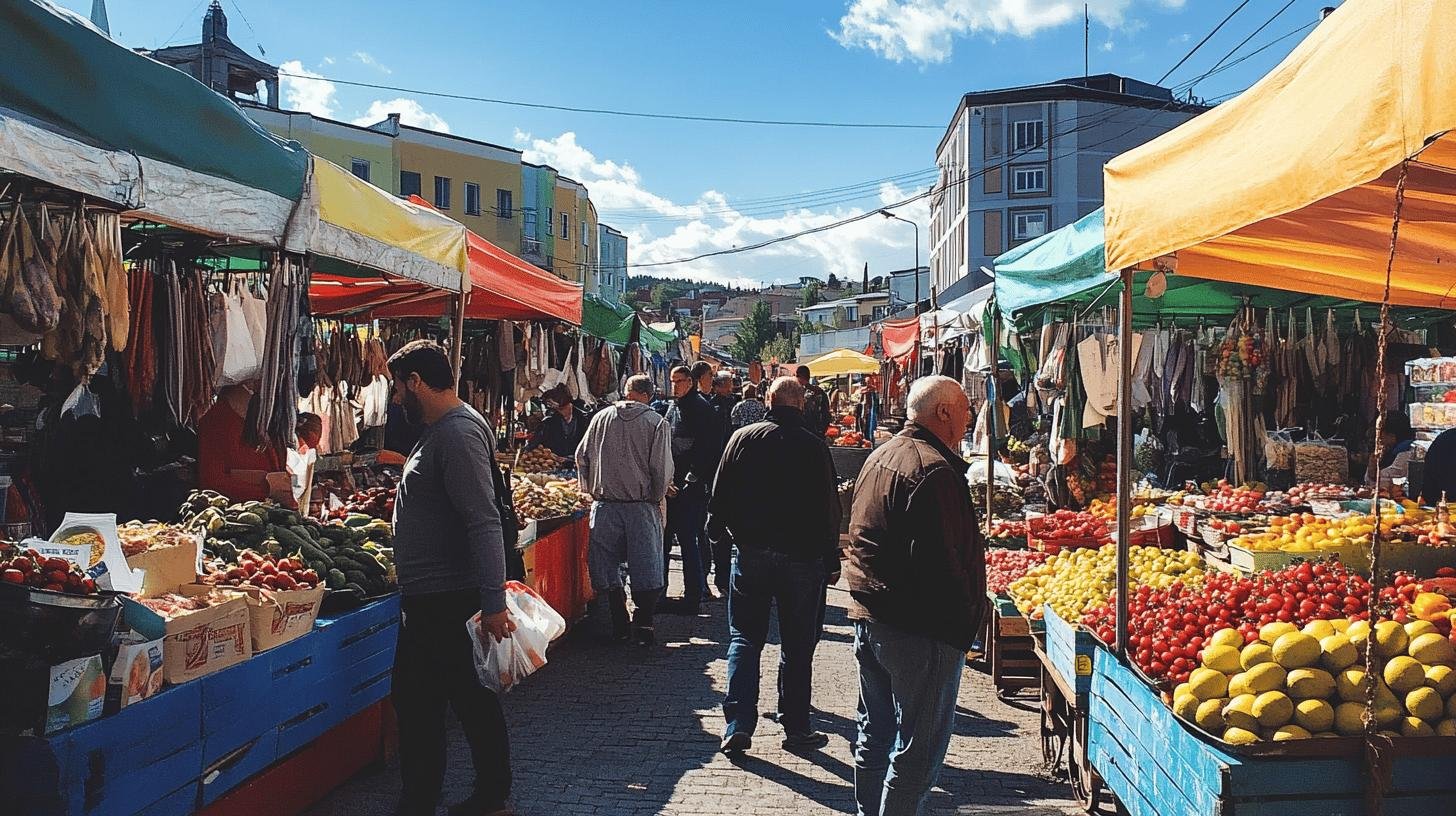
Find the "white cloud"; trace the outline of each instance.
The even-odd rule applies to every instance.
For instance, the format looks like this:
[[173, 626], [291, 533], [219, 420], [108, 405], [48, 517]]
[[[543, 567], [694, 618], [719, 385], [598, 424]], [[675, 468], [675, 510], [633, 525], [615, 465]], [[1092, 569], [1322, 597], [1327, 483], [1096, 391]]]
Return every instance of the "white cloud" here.
[[392, 69], [381, 63], [373, 56], [367, 52], [361, 51], [357, 51], [352, 54], [352, 59], [360, 63], [374, 68], [387, 75], [392, 74]]
[[[1071, 0], [852, 0], [832, 37], [846, 48], [865, 48], [887, 59], [898, 62], [908, 60], [923, 64], [944, 62], [952, 56], [955, 39], [980, 34], [992, 37], [1007, 35], [1030, 37], [1044, 30], [1081, 20], [1083, 3]], [[1151, 2], [1166, 8], [1180, 8], [1185, 0], [1090, 0], [1090, 14], [1100, 24], [1113, 28], [1142, 27], [1140, 21], [1127, 19], [1127, 11], [1137, 2]]]
[[[629, 236], [630, 263], [634, 265], [673, 260], [755, 243], [863, 214], [869, 207], [836, 206], [824, 208], [791, 207], [771, 213], [760, 207], [738, 209], [719, 191], [705, 190], [691, 203], [676, 202], [647, 188], [639, 172], [631, 165], [599, 157], [578, 142], [575, 132], [566, 132], [553, 139], [541, 139], [517, 130], [514, 137], [528, 162], [547, 164], [587, 185], [602, 220], [620, 229]], [[915, 233], [906, 224], [875, 216], [839, 228], [749, 252], [641, 270], [646, 273], [740, 285], [756, 285], [796, 279], [799, 275], [836, 276], [858, 279], [867, 260], [873, 274], [913, 265]], [[873, 207], [895, 204], [914, 193], [886, 183], [879, 188]], [[928, 224], [928, 201], [924, 199], [897, 209], [899, 215], [921, 224]], [[929, 252], [922, 246], [921, 262], [928, 262]], [[922, 240], [929, 230], [921, 229]]]
[[388, 101], [376, 100], [371, 102], [366, 112], [356, 117], [351, 122], [356, 125], [367, 126], [383, 121], [390, 113], [399, 113], [403, 124], [445, 133], [451, 132], [448, 123], [439, 115], [428, 111], [416, 100], [405, 98], [397, 98]]
[[335, 64], [335, 59], [330, 56], [325, 56], [322, 61], [322, 65], [329, 66]]
[[[326, 118], [332, 118], [337, 106], [335, 98], [337, 88], [335, 84], [321, 78], [321, 75], [305, 68], [300, 60], [291, 60], [282, 63], [279, 67], [281, 88], [285, 104], [292, 110], [308, 112]], [[301, 77], [314, 77], [309, 79]]]
[[1102, 43], [1100, 47], [1103, 52], [1112, 52], [1115, 48], [1115, 44], [1113, 40], [1109, 39]]

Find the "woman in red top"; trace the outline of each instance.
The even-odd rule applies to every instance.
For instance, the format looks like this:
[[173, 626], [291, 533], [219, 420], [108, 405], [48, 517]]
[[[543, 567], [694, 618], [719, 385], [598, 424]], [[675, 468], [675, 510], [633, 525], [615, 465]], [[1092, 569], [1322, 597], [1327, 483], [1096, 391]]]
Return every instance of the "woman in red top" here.
[[224, 387], [216, 402], [198, 422], [198, 475], [200, 488], [216, 491], [236, 502], [269, 499], [268, 474], [285, 472], [285, 467], [276, 451], [251, 449], [244, 441], [245, 420], [253, 394], [244, 384]]

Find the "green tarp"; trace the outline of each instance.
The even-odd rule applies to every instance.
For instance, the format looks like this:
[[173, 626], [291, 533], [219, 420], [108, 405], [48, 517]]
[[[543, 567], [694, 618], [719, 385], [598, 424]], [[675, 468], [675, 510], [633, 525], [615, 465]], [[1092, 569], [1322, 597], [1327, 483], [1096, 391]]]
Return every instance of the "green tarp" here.
[[308, 161], [307, 152], [298, 144], [285, 142], [257, 126], [233, 103], [182, 72], [131, 51], [98, 32], [79, 16], [36, 0], [6, 0], [0, 8], [0, 105], [66, 130], [78, 139], [110, 149], [124, 151], [296, 200], [301, 197]]
[[[994, 261], [996, 302], [1006, 322], [1024, 330], [1036, 325], [1045, 308], [1060, 308], [1081, 313], [1104, 306], [1114, 310], [1118, 304], [1118, 277], [1105, 271], [1103, 212], [1100, 208], [1074, 223], [1046, 234], [1000, 256]], [[1200, 319], [1213, 323], [1227, 323], [1243, 307], [1290, 309], [1332, 309], [1349, 311], [1364, 308], [1362, 319], [1372, 322], [1377, 316], [1378, 305], [1261, 287], [1253, 283], [1237, 284], [1167, 274], [1167, 291], [1157, 300], [1144, 296], [1150, 272], [1136, 272], [1133, 280], [1133, 320], [1135, 327], [1177, 323], [1190, 324]], [[1392, 319], [1403, 326], [1419, 326], [1450, 317], [1449, 311], [1404, 308], [1392, 310]]]
[[649, 351], [666, 351], [677, 339], [675, 333], [660, 332], [640, 321], [636, 312], [625, 305], [611, 303], [593, 295], [584, 295], [581, 329], [590, 336], [601, 338], [618, 345], [625, 345], [633, 341], [635, 330], [642, 346]]

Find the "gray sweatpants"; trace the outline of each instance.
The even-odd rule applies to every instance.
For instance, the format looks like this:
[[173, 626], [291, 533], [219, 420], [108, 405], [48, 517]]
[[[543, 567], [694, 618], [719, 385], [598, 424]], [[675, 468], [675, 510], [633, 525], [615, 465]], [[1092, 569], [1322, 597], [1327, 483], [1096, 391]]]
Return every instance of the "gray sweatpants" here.
[[590, 538], [588, 560], [593, 589], [599, 593], [622, 587], [620, 564], [626, 562], [633, 592], [659, 590], [663, 588], [662, 522], [657, 503], [595, 502], [590, 512]]

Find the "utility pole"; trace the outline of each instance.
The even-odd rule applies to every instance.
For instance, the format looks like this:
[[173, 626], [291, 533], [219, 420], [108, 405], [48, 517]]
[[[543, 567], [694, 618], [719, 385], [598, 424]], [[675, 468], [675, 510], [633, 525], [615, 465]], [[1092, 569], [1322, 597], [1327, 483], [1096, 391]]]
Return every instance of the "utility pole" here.
[[1084, 2], [1084, 79], [1090, 77], [1090, 61], [1089, 52], [1090, 30], [1090, 19], [1089, 4]]

